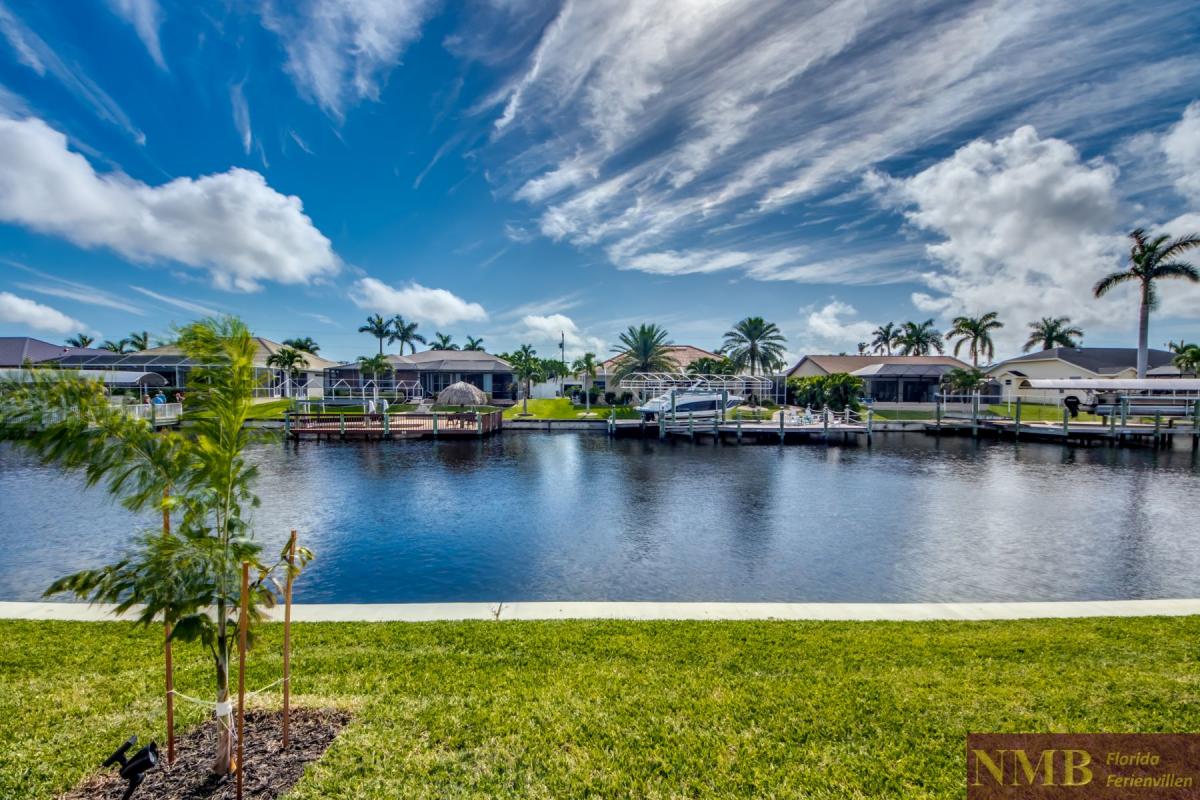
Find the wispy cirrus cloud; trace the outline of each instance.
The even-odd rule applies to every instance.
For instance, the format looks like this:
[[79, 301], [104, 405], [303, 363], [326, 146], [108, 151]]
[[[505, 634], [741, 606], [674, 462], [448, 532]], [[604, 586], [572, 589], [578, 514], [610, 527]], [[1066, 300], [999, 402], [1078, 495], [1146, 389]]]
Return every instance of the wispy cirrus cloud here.
[[209, 317], [221, 316], [221, 312], [207, 306], [180, 298], [164, 294], [132, 284], [129, 288], [157, 302]]
[[422, 26], [436, 7], [434, 0], [305, 0], [295, 3], [280, 3], [268, 1], [262, 7], [263, 24], [279, 37], [287, 54], [285, 69], [303, 94], [310, 98], [332, 117], [340, 119], [350, 105], [363, 100], [376, 100], [389, 72], [398, 65], [406, 48], [420, 36]]
[[159, 35], [159, 30], [163, 20], [163, 12], [157, 0], [107, 0], [111, 10], [132, 26], [145, 46], [148, 53], [157, 66], [165, 71], [167, 67], [162, 50]]
[[0, 33], [12, 49], [18, 61], [39, 75], [52, 77], [60, 83], [72, 94], [91, 109], [96, 116], [122, 129], [139, 144], [145, 144], [145, 136], [116, 102], [76, 65], [70, 67], [51, 47], [8, 8], [4, 3], [0, 1]]
[[[584, 248], [600, 248], [615, 266], [662, 275], [741, 271], [754, 278], [837, 283], [913, 278], [917, 265], [872, 255], [881, 244], [860, 233], [811, 231], [800, 245], [763, 239], [785, 215], [853, 189], [872, 165], [918, 163], [939, 148], [979, 134], [1005, 135], [1033, 116], [1048, 135], [1070, 130], [1107, 131], [1131, 124], [1157, 102], [1180, 102], [1200, 80], [1200, 61], [1153, 48], [1155, 26], [1168, 23], [1186, 6], [1176, 1], [1135, 9], [1116, 1], [1091, 4], [1026, 0], [927, 1], [901, 6], [876, 0], [848, 0], [821, 5], [780, 0], [729, 0], [672, 7], [669, 13], [652, 3], [603, 4], [568, 0], [531, 49], [524, 65], [479, 109], [493, 115], [491, 178], [498, 192], [528, 204], [542, 235]], [[873, 258], [878, 268], [855, 268], [865, 258]]]

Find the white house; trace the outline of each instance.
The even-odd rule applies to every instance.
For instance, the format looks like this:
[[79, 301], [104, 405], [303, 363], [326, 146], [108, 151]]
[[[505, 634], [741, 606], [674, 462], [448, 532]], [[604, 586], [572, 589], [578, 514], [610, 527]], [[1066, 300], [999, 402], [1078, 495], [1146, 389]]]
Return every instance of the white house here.
[[[1076, 348], [1060, 347], [1027, 354], [998, 363], [986, 371], [987, 376], [998, 385], [1004, 401], [1013, 401], [1019, 396], [1023, 401], [1058, 404], [1068, 389], [1045, 390], [1020, 389], [1021, 380], [1056, 380], [1114, 378], [1136, 378], [1137, 349], [1133, 348], [1080, 347]], [[1167, 351], [1150, 349], [1147, 377], [1178, 377], [1180, 373], [1172, 364], [1173, 354]]]

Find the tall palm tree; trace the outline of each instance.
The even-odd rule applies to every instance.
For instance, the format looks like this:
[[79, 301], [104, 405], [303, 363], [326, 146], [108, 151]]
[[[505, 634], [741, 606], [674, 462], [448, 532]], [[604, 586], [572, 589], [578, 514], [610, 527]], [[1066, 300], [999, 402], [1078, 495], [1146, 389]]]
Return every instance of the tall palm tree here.
[[415, 353], [417, 349], [417, 343], [426, 344], [426, 338], [417, 332], [420, 323], [414, 322], [409, 323], [400, 315], [394, 315], [391, 320], [391, 332], [388, 338], [388, 343], [391, 344], [398, 341], [400, 345], [399, 354], [404, 355], [405, 346], [410, 347], [410, 352]]
[[582, 376], [584, 384], [585, 404], [585, 413], [590, 415], [590, 391], [593, 380], [597, 373], [597, 365], [595, 353], [587, 352], [583, 356], [576, 358], [571, 367], [571, 371], [577, 375]]
[[142, 351], [147, 350], [150, 346], [150, 338], [149, 333], [145, 331], [137, 332], [136, 331], [131, 333], [126, 340], [133, 351]]
[[904, 322], [896, 343], [903, 355], [929, 355], [932, 350], [936, 350], [940, 354], [944, 352], [943, 336], [935, 328], [932, 318], [920, 323]]
[[470, 336], [466, 336], [467, 342], [462, 348], [462, 350], [480, 352], [484, 351], [483, 343], [483, 339]]
[[892, 355], [893, 347], [897, 346], [899, 337], [901, 332], [894, 323], [889, 322], [876, 328], [872, 333], [873, 338], [870, 344], [871, 347], [876, 354], [882, 353], [888, 356]]
[[95, 338], [84, 333], [79, 333], [77, 335], [67, 339], [66, 344], [71, 347], [86, 348], [90, 346], [95, 340]]
[[1180, 342], [1178, 347], [1172, 360], [1173, 365], [1177, 367], [1181, 373], [1190, 373], [1194, 375], [1200, 375], [1200, 344]]
[[985, 356], [990, 362], [994, 356], [994, 344], [990, 332], [1003, 327], [1003, 323], [997, 320], [998, 313], [993, 311], [976, 318], [965, 316], [956, 317], [953, 321], [951, 330], [945, 335], [947, 340], [957, 339], [953, 352], [956, 357], [962, 345], [968, 344], [973, 366], [978, 368], [980, 355]]
[[528, 415], [528, 401], [531, 390], [531, 385], [534, 380], [540, 380], [542, 375], [542, 361], [537, 357], [535, 348], [528, 344], [522, 344], [518, 351], [514, 352], [506, 359], [512, 367], [514, 374], [524, 387], [523, 398], [523, 414]]
[[450, 350], [458, 350], [459, 346], [452, 343], [452, 335], [436, 332], [435, 338], [430, 347], [431, 350], [439, 350], [443, 351]]
[[1081, 328], [1071, 325], [1070, 317], [1063, 317], [1054, 318], [1045, 317], [1040, 320], [1029, 324], [1030, 332], [1029, 336], [1023, 347], [1024, 352], [1030, 352], [1034, 347], [1038, 347], [1042, 350], [1048, 350], [1057, 347], [1078, 347], [1078, 340], [1085, 336]]
[[1133, 242], [1130, 253], [1128, 269], [1112, 273], [1097, 282], [1093, 289], [1094, 296], [1100, 298], [1120, 284], [1135, 281], [1140, 284], [1139, 331], [1137, 362], [1137, 379], [1145, 379], [1148, 363], [1148, 329], [1150, 312], [1158, 304], [1154, 281], [1171, 278], [1183, 279], [1195, 283], [1200, 281], [1200, 270], [1191, 264], [1179, 260], [1179, 256], [1189, 250], [1200, 247], [1200, 235], [1190, 234], [1172, 240], [1169, 236], [1164, 234], [1149, 239], [1144, 229], [1137, 228], [1128, 235]]
[[290, 385], [294, 388], [296, 384], [296, 380], [301, 368], [307, 365], [307, 361], [301, 351], [285, 345], [268, 357], [265, 362], [267, 366], [277, 368], [287, 375]]
[[319, 353], [320, 347], [318, 343], [310, 337], [304, 337], [292, 338], [283, 340], [282, 344], [291, 348], [314, 355]]
[[728, 354], [739, 369], [749, 368], [751, 375], [757, 374], [759, 370], [770, 371], [776, 363], [782, 361], [786, 340], [775, 323], [767, 323], [762, 317], [747, 317], [737, 323], [732, 330], [726, 332], [721, 351]]
[[672, 372], [678, 368], [677, 364], [671, 359], [667, 348], [671, 345], [667, 331], [654, 323], [644, 323], [639, 326], [631, 326], [618, 337], [621, 347], [613, 348], [613, 352], [618, 353], [618, 360], [611, 382], [616, 383], [631, 374], [639, 372]]
[[383, 355], [383, 349], [384, 339], [388, 338], [392, 332], [390, 321], [385, 321], [381, 315], [375, 314], [367, 318], [365, 324], [358, 328], [358, 332], [363, 333], [367, 333], [378, 339], [379, 345], [379, 355]]
[[110, 340], [105, 340], [98, 348], [119, 354], [126, 354], [129, 352], [128, 348], [129, 342], [125, 339], [121, 339], [116, 341]]

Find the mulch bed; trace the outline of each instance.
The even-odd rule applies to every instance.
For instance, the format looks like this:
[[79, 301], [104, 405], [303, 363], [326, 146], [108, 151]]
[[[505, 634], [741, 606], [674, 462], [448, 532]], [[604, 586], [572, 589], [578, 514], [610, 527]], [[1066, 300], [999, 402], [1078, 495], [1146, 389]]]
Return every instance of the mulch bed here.
[[[244, 750], [245, 768], [244, 797], [268, 800], [284, 795], [300, 778], [307, 764], [319, 758], [349, 721], [350, 714], [336, 709], [300, 709], [292, 709], [289, 747], [286, 751], [281, 748], [281, 714], [277, 711], [253, 710], [246, 713]], [[236, 778], [232, 775], [218, 779], [210, 774], [216, 743], [217, 721], [211, 720], [176, 739], [176, 760], [172, 767], [166, 768], [166, 743], [160, 742], [160, 763], [146, 774], [145, 780], [133, 795], [133, 800], [233, 800], [236, 795]], [[127, 785], [117, 774], [115, 765], [109, 771], [95, 774], [74, 790], [61, 796], [60, 800], [120, 800]]]

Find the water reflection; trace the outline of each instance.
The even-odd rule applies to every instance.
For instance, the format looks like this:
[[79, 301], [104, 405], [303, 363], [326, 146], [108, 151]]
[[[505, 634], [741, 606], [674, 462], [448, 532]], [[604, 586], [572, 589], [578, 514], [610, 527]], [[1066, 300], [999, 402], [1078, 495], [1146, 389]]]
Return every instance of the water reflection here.
[[[297, 588], [299, 599], [311, 602], [387, 602], [448, 600], [611, 599], [862, 601], [1082, 599], [1197, 596], [1200, 552], [1192, 532], [1200, 473], [1193, 453], [1097, 448], [1069, 449], [1023, 441], [1017, 445], [908, 435], [878, 437], [874, 447], [692, 445], [569, 434], [512, 434], [484, 440], [371, 443], [324, 442], [259, 447], [251, 454], [261, 471], [262, 507], [255, 512], [256, 533], [268, 549], [277, 549], [294, 526], [319, 557]], [[150, 518], [140, 521], [72, 478], [44, 469], [9, 448], [0, 450], [0, 548], [0, 599], [35, 599], [50, 581], [66, 572], [105, 563]]]

